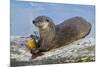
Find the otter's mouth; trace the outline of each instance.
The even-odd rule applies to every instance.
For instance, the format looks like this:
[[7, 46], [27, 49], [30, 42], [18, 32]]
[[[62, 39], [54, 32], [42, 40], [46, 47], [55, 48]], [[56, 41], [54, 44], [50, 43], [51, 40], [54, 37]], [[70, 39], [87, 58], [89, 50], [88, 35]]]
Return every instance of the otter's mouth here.
[[35, 26], [40, 28], [43, 29], [47, 28], [49, 24], [46, 22], [37, 22], [33, 21], [33, 23]]
[[35, 26], [41, 28], [44, 26], [43, 24], [39, 23], [34, 23]]
[[40, 23], [37, 23], [37, 22], [33, 20], [32, 24], [33, 23], [36, 27], [41, 27]]

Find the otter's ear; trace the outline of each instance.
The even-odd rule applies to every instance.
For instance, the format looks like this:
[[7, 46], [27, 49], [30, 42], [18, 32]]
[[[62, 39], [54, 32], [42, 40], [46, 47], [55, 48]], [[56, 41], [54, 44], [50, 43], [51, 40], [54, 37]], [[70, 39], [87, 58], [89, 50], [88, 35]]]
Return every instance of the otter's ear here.
[[32, 23], [34, 24], [35, 22], [33, 19]]

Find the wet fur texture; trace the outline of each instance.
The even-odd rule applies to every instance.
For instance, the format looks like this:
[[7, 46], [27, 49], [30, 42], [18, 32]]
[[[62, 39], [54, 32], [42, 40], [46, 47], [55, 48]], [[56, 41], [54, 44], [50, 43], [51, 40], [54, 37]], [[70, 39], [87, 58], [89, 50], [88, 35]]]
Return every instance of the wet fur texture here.
[[37, 17], [34, 21], [33, 19], [33, 24], [39, 28], [40, 36], [40, 40], [39, 42], [40, 46], [39, 50], [44, 51], [50, 50], [56, 48], [66, 45], [67, 45], [72, 42], [77, 40], [83, 38], [89, 34], [91, 29], [91, 24], [81, 17], [73, 17], [67, 20], [66, 20], [60, 24], [59, 25], [55, 25], [52, 19], [46, 16], [41, 16]]

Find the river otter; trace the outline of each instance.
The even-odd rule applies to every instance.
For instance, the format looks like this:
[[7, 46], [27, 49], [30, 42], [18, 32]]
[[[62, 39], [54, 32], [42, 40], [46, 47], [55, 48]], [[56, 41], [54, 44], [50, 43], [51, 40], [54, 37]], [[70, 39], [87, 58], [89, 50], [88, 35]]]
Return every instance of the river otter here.
[[36, 20], [33, 20], [33, 24], [39, 28], [40, 36], [40, 46], [39, 50], [46, 51], [51, 49], [60, 47], [68, 44], [72, 42], [82, 38], [88, 35], [91, 29], [91, 24], [86, 21], [86, 20], [81, 17], [74, 17], [64, 21], [64, 22], [58, 25], [56, 25], [54, 24], [52, 19], [50, 17], [44, 16], [40, 16], [34, 19]]

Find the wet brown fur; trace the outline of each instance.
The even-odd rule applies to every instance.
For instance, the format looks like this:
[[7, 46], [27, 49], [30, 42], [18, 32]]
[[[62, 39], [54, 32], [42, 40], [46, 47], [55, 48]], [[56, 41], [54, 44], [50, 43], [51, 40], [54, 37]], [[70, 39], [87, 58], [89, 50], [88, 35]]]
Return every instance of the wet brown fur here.
[[[62, 23], [58, 25], [56, 25], [52, 22], [54, 21], [50, 21], [47, 23], [49, 23], [48, 27], [45, 29], [43, 29], [39, 28], [40, 36], [40, 42], [39, 40], [40, 44], [40, 48], [39, 49], [44, 51], [49, 50], [60, 47], [66, 45], [67, 45], [72, 42], [77, 40], [83, 38], [89, 34], [91, 29], [91, 24], [81, 17], [75, 17], [71, 18], [67, 20], [66, 20]], [[36, 20], [41, 18], [41, 21], [44, 22], [46, 18], [47, 19], [48, 19], [52, 20], [48, 17], [44, 16], [40, 16], [35, 19]], [[37, 20], [36, 24], [38, 22]]]

